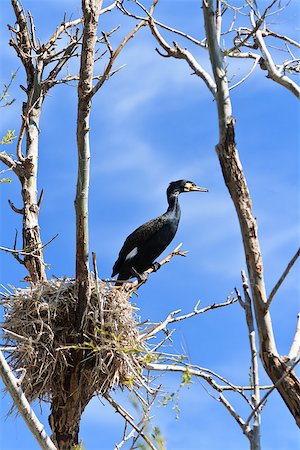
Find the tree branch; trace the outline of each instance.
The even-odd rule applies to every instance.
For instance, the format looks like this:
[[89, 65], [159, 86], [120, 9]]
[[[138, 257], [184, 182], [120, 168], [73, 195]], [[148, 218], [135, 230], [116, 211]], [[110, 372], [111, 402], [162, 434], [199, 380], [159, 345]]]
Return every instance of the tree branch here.
[[209, 306], [199, 309], [198, 308], [200, 301], [200, 299], [196, 304], [193, 311], [190, 313], [176, 317], [181, 311], [181, 309], [170, 312], [164, 321], [154, 325], [149, 331], [140, 335], [141, 340], [147, 339], [147, 340], [156, 335], [160, 330], [166, 330], [168, 325], [172, 323], [188, 319], [196, 315], [202, 314], [210, 310], [216, 309], [222, 307], [228, 306], [236, 302], [238, 298], [231, 298], [231, 295], [228, 297], [226, 302], [220, 303], [215, 303]]
[[2, 379], [14, 402], [21, 416], [22, 416], [28, 427], [40, 446], [44, 450], [57, 450], [55, 446], [49, 437], [46, 433], [44, 427], [39, 421], [26, 398], [22, 390], [18, 381], [14, 376], [0, 349], [0, 372]]
[[263, 407], [266, 400], [269, 396], [274, 390], [276, 388], [281, 384], [288, 375], [292, 372], [295, 367], [299, 362], [298, 358], [292, 365], [285, 370], [283, 374], [270, 389], [262, 398], [260, 402], [258, 403], [256, 407], [251, 413], [246, 422], [246, 424], [249, 424], [252, 418], [255, 414], [258, 411]]
[[152, 450], [158, 450], [153, 444], [150, 440], [139, 428], [134, 422], [134, 420], [132, 416], [108, 394], [105, 394], [104, 397], [111, 405], [116, 411], [117, 413], [121, 415], [144, 440], [149, 446]]
[[[261, 51], [263, 58], [263, 66], [268, 72], [268, 77], [272, 79], [279, 84], [285, 87], [298, 98], [300, 98], [300, 87], [292, 80], [284, 74], [281, 74], [275, 65], [271, 55], [267, 48], [263, 38], [263, 32], [258, 28], [255, 32], [255, 40]], [[251, 24], [255, 26], [253, 11], [250, 11]]]
[[[243, 271], [241, 272], [243, 285], [244, 295], [244, 302], [240, 301], [240, 303], [243, 308], [245, 312], [246, 320], [249, 336], [249, 341], [251, 356], [251, 375], [253, 386], [253, 394], [252, 399], [255, 409], [260, 401], [259, 371], [258, 366], [258, 353], [256, 345], [256, 339], [255, 332], [253, 315], [252, 310], [252, 301], [250, 295], [247, 277], [246, 278], [246, 273]], [[260, 413], [258, 409], [257, 409], [254, 415], [254, 421], [253, 426], [252, 433], [248, 436], [251, 442], [251, 450], [260, 450], [261, 447], [260, 442]]]
[[272, 290], [268, 298], [266, 305], [266, 309], [269, 309], [272, 302], [276, 294], [282, 283], [283, 283], [289, 272], [297, 260], [300, 255], [300, 247], [288, 264], [286, 268], [278, 281]]
[[288, 356], [290, 361], [288, 362], [293, 364], [295, 360], [300, 358], [300, 313], [298, 313], [297, 318], [297, 322], [296, 329], [293, 341], [291, 346], [290, 351]]

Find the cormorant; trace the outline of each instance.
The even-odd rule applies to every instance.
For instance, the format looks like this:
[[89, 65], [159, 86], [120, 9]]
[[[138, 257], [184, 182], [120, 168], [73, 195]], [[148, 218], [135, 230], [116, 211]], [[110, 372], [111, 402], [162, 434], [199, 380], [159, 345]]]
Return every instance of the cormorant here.
[[163, 252], [173, 239], [177, 230], [181, 213], [178, 199], [179, 193], [196, 191], [201, 192], [207, 192], [207, 189], [197, 186], [194, 182], [185, 180], [178, 180], [170, 183], [167, 192], [168, 208], [166, 212], [160, 216], [143, 224], [130, 234], [125, 241], [123, 246], [120, 251], [118, 258], [113, 267], [112, 278], [118, 273], [118, 279], [123, 281], [141, 274], [152, 266], [156, 258]]

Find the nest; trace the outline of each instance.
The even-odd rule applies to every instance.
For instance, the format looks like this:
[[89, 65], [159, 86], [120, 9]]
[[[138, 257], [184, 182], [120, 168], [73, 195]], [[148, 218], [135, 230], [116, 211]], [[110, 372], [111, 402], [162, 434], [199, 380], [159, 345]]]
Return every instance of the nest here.
[[5, 321], [3, 325], [5, 344], [12, 349], [8, 358], [11, 368], [15, 371], [22, 371], [22, 388], [28, 400], [50, 401], [61, 386], [76, 354], [80, 359], [79, 363], [81, 380], [89, 391], [89, 397], [98, 394], [102, 395], [117, 387], [131, 387], [141, 376], [141, 361], [144, 356], [145, 344], [141, 344], [139, 337], [139, 322], [136, 309], [129, 300], [130, 294], [123, 290], [109, 286], [101, 280], [92, 282], [90, 302], [85, 319], [84, 333], [80, 340], [75, 327], [75, 314], [77, 302], [75, 281], [71, 279], [53, 279], [33, 288], [15, 289], [10, 293], [2, 294], [2, 302], [5, 312]]

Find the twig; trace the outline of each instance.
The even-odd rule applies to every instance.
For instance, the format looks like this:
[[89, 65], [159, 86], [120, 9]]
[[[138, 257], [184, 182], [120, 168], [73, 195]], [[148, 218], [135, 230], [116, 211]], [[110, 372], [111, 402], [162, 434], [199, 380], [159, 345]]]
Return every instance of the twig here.
[[[111, 56], [102, 76], [101, 76], [96, 84], [93, 88], [91, 92], [91, 97], [94, 96], [104, 83], [110, 76], [112, 67], [115, 61], [119, 54], [130, 39], [134, 37], [134, 36], [140, 28], [144, 26], [145, 24], [144, 22], [140, 22], [123, 40], [119, 45], [116, 50], [112, 52], [112, 48], [110, 46], [108, 47], [110, 52]], [[106, 38], [107, 40], [107, 35]]]
[[44, 194], [44, 189], [42, 188], [37, 204], [37, 207], [40, 208], [43, 198]]
[[272, 31], [267, 28], [266, 29], [262, 31], [264, 37], [265, 36], [271, 36], [285, 41], [294, 46], [295, 46], [300, 49], [300, 43], [286, 36], [282, 35], [279, 34]]
[[247, 426], [250, 422], [255, 413], [263, 406], [266, 400], [273, 391], [286, 377], [294, 368], [299, 362], [300, 361], [298, 358], [283, 374], [277, 381], [270, 389], [262, 398], [258, 405], [256, 407], [251, 413], [248, 418], [246, 422], [246, 424]]
[[215, 84], [212, 78], [206, 70], [199, 64], [191, 53], [186, 49], [181, 48], [176, 42], [173, 42], [174, 47], [170, 46], [160, 33], [150, 13], [149, 13], [149, 23], [150, 29], [153, 35], [159, 43], [163, 49], [167, 52], [167, 55], [162, 55], [162, 53], [157, 50], [161, 56], [173, 57], [177, 59], [185, 59], [193, 71], [195, 73], [203, 80], [208, 88], [211, 92], [214, 97], [216, 97], [217, 89]]
[[[270, 53], [268, 50], [263, 38], [263, 33], [261, 29], [256, 29], [255, 35], [255, 40], [261, 51], [263, 58], [263, 66], [268, 72], [268, 77], [272, 79], [279, 84], [285, 87], [298, 98], [300, 98], [300, 88], [295, 82], [285, 75], [282, 75], [277, 69]], [[251, 10], [250, 15], [252, 25], [256, 28], [254, 18], [252, 11]]]
[[254, 63], [251, 68], [248, 72], [240, 81], [233, 85], [229, 87], [229, 91], [235, 88], [241, 84], [248, 79], [255, 69], [258, 63], [260, 58], [259, 59], [259, 55], [255, 60]]
[[100, 306], [100, 315], [101, 329], [103, 329], [104, 323], [104, 317], [103, 306], [104, 308], [103, 299], [101, 295], [100, 297], [99, 285], [98, 278], [98, 274], [96, 257], [96, 253], [94, 252], [92, 252], [92, 259], [94, 271], [94, 275], [96, 290], [97, 296]]
[[250, 430], [251, 432], [249, 425], [243, 421], [243, 420], [237, 413], [233, 407], [228, 401], [221, 393], [218, 400], [224, 405], [231, 415], [233, 417], [240, 427], [245, 435], [245, 436], [249, 438]]
[[217, 309], [223, 307], [228, 306], [234, 303], [238, 300], [237, 297], [235, 297], [231, 298], [231, 294], [227, 299], [226, 302], [220, 303], [212, 303], [214, 304], [208, 306], [201, 309], [197, 309], [200, 303], [200, 299], [197, 303], [194, 308], [193, 312], [177, 317], [173, 317], [170, 323], [179, 321], [187, 319], [199, 314], [202, 314], [210, 310]]
[[[176, 256], [181, 256], [185, 257], [187, 255], [188, 251], [180, 251], [180, 247], [181, 248], [183, 244], [181, 242], [171, 253], [164, 258], [158, 263], [158, 267], [154, 269], [153, 267], [150, 268], [144, 272], [146, 276], [158, 270], [164, 265], [170, 262], [173, 257]], [[147, 281], [146, 277], [145, 280], [141, 281], [135, 281], [131, 283], [130, 283], [129, 287], [131, 291], [134, 291]]]
[[35, 32], [35, 27], [33, 17], [30, 11], [28, 11], [28, 15], [30, 24], [30, 30], [32, 46], [33, 46], [34, 50], [37, 50], [38, 46], [36, 41]]
[[291, 346], [290, 351], [288, 356], [291, 363], [292, 362], [293, 363], [295, 359], [299, 359], [300, 357], [300, 313], [298, 313], [297, 318], [297, 322], [296, 329], [293, 341]]
[[[119, 450], [127, 441], [133, 437], [136, 432], [137, 431], [133, 428], [128, 435], [124, 434], [124, 436], [121, 442], [115, 446], [115, 450]], [[126, 428], [127, 422], [125, 424], [125, 431], [126, 433]]]
[[288, 264], [286, 268], [278, 281], [272, 290], [268, 298], [266, 305], [266, 309], [269, 309], [275, 295], [291, 269], [296, 261], [300, 255], [300, 247]]
[[[119, 54], [130, 39], [132, 39], [140, 28], [146, 25], [147, 21], [143, 20], [138, 24], [137, 24], [133, 30], [127, 35], [119, 45], [114, 52], [109, 44], [108, 48], [111, 56], [102, 76], [100, 78], [96, 84], [93, 88], [91, 92], [91, 97], [95, 95], [97, 91], [101, 88], [105, 81], [109, 78], [111, 71], [113, 65], [115, 61]], [[158, 0], [154, 0], [154, 1], [150, 9], [152, 13]], [[107, 44], [107, 35], [104, 35], [103, 37]]]
[[24, 211], [24, 207], [20, 209], [14, 206], [14, 205], [9, 198], [8, 201], [9, 205], [14, 212], [19, 214], [23, 215]]
[[117, 4], [117, 1], [114, 1], [112, 4], [107, 7], [100, 10], [99, 16], [104, 14], [113, 10], [114, 6], [115, 8]]
[[19, 160], [19, 161], [23, 162], [24, 160], [25, 159], [21, 149], [25, 131], [26, 125], [26, 120], [24, 116], [22, 114], [22, 121], [18, 139], [17, 143], [16, 154]]
[[[278, 0], [273, 0], [271, 4], [267, 7], [262, 15], [256, 23], [254, 24], [253, 28], [241, 42], [233, 47], [225, 53], [231, 53], [235, 52], [241, 47], [245, 45], [252, 35], [253, 36], [254, 36], [266, 17], [268, 12], [273, 6], [277, 1]], [[249, 13], [253, 15], [253, 10]]]
[[23, 249], [21, 250], [11, 249], [4, 247], [0, 246], [0, 250], [14, 254], [24, 255], [26, 256], [30, 255], [37, 258], [41, 258], [41, 256], [37, 255], [35, 255], [35, 252], [40, 250], [44, 248], [48, 245], [55, 239], [58, 237], [59, 233], [57, 233], [57, 234], [44, 244], [42, 245], [37, 245], [36, 248], [35, 248], [30, 251], [26, 251]]
[[[256, 345], [256, 338], [254, 325], [254, 321], [252, 309], [252, 301], [250, 295], [248, 281], [244, 269], [241, 273], [245, 300], [244, 301], [240, 300], [240, 303], [243, 308], [245, 312], [246, 320], [249, 336], [249, 341], [251, 356], [251, 375], [253, 386], [253, 394], [252, 399], [255, 409], [260, 401], [259, 371], [258, 364], [258, 353]], [[254, 415], [254, 420], [252, 432], [249, 438], [254, 448], [260, 449], [260, 413], [258, 409], [257, 409]], [[239, 297], [238, 290], [237, 292]]]
[[[188, 364], [184, 365], [173, 364], [155, 363], [145, 363], [145, 369], [150, 370], [160, 371], [167, 372], [175, 372], [184, 373], [188, 372], [192, 375], [204, 379], [212, 387], [218, 392], [229, 391], [234, 391], [241, 394], [244, 391], [249, 391], [253, 390], [253, 386], [242, 386], [234, 385], [227, 380], [223, 377], [208, 369], [202, 368], [196, 368], [197, 366], [192, 365]], [[225, 384], [221, 385], [216, 382], [212, 377], [213, 375], [223, 381]], [[273, 385], [269, 386], [262, 386], [261, 389], [269, 389], [273, 387]], [[248, 398], [246, 403], [249, 403]]]
[[104, 397], [113, 407], [116, 411], [118, 413], [133, 427], [136, 432], [140, 434], [141, 438], [142, 437], [152, 450], [157, 450], [157, 449], [149, 439], [139, 428], [134, 422], [134, 420], [132, 416], [120, 405], [114, 400], [112, 398], [109, 394], [105, 394]]
[[215, 303], [206, 307], [199, 309], [198, 308], [200, 301], [199, 299], [192, 312], [187, 314], [176, 317], [176, 315], [180, 313], [181, 309], [170, 312], [164, 321], [161, 322], [152, 327], [150, 330], [145, 333], [140, 335], [141, 340], [147, 339], [147, 340], [156, 335], [160, 331], [166, 329], [168, 324], [191, 318], [196, 315], [202, 314], [210, 310], [211, 310], [223, 307], [228, 306], [236, 302], [239, 299], [236, 297], [232, 299], [229, 295], [227, 301], [222, 303]]
[[[171, 27], [153, 18], [154, 23], [159, 27], [178, 35], [183, 37], [195, 44], [204, 48], [206, 48], [206, 45], [202, 42], [182, 31]], [[126, 15], [130, 17], [134, 18], [138, 20], [144, 20], [149, 21], [149, 13], [145, 7], [140, 3], [138, 1], [134, 1], [147, 15], [147, 17], [142, 17], [134, 14], [130, 12], [125, 8], [123, 3], [120, 1], [117, 2], [117, 7]]]

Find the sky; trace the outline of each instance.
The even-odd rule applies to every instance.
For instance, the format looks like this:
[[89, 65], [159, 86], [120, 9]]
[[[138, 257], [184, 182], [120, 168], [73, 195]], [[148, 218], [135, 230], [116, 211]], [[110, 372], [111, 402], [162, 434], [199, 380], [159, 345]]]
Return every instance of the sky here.
[[[164, 255], [181, 243], [189, 252], [186, 258], [175, 258], [151, 277], [141, 289], [136, 302], [141, 320], [161, 321], [169, 312], [180, 308], [188, 314], [200, 298], [202, 306], [224, 301], [236, 286], [241, 289], [240, 271], [246, 267], [237, 218], [222, 176], [214, 147], [218, 139], [216, 106], [205, 86], [183, 61], [160, 57], [154, 49], [158, 46], [146, 28], [127, 45], [116, 64], [126, 66], [110, 79], [94, 97], [91, 118], [91, 174], [89, 208], [90, 250], [96, 252], [100, 278], [108, 278], [126, 236], [142, 223], [161, 214], [166, 208], [166, 189], [170, 181], [184, 178], [208, 188], [208, 194], [183, 194], [180, 198], [182, 217], [176, 237]], [[236, 119], [236, 141], [252, 198], [264, 260], [267, 291], [271, 290], [299, 245], [299, 110], [296, 97], [257, 70], [245, 83], [232, 91], [233, 114]], [[53, 87], [45, 101], [41, 121], [39, 172], [38, 186], [45, 191], [40, 217], [42, 240], [46, 242], [59, 232], [59, 237], [46, 248], [45, 261], [51, 265], [47, 277], [75, 276], [75, 226], [74, 201], [77, 169], [76, 128], [77, 93], [74, 85]], [[241, 306], [235, 304], [177, 324], [173, 351], [187, 354], [191, 362], [215, 371], [237, 384], [247, 384], [250, 361], [247, 331]], [[180, 419], [176, 420], [174, 409], [157, 405], [152, 412], [154, 425], [158, 425], [170, 450], [237, 450], [248, 448], [248, 442], [226, 409], [210, 396], [198, 380], [179, 390]], [[8, 42], [10, 36], [5, 24], [15, 22], [9, 0], [3, 0], [0, 22], [0, 83], [7, 83], [11, 73], [19, 69], [10, 94], [17, 99], [12, 106], [1, 110], [0, 132], [2, 137], [9, 129], [19, 130], [21, 109], [24, 93], [18, 86], [25, 83], [23, 69]], [[82, 417], [80, 436], [87, 450], [111, 450], [122, 438], [123, 428], [122, 421], [109, 406], [95, 398], [90, 402]], [[299, 305], [299, 264], [294, 267], [273, 301], [271, 312], [277, 347], [282, 355], [288, 354], [294, 333]], [[262, 449], [267, 450], [298, 449], [299, 435], [293, 420], [278, 394], [273, 391], [262, 414]], [[34, 16], [38, 35], [43, 43], [51, 35], [65, 13], [75, 18], [80, 12], [80, 0], [47, 1], [24, 0], [23, 4]], [[201, 39], [204, 32], [199, 1], [161, 1], [157, 8], [158, 19]], [[35, 450], [39, 447], [20, 417], [6, 416], [11, 404], [10, 395], [0, 396], [0, 448], [4, 450]], [[12, 183], [0, 185], [0, 246], [12, 247], [16, 228], [21, 235], [21, 218], [10, 210], [7, 200], [11, 199], [18, 208], [21, 204], [19, 183], [12, 175]], [[0, 253], [1, 284], [25, 287], [23, 268], [8, 254]], [[286, 10], [270, 19], [275, 30], [296, 37], [298, 5], [293, 0]], [[116, 13], [110, 13], [100, 18], [99, 30], [107, 32], [120, 23], [120, 29], [111, 37], [114, 47], [133, 26], [133, 22]], [[229, 76], [233, 84], [244, 76], [248, 66], [242, 60], [229, 61]], [[165, 393], [176, 392], [181, 382], [180, 375], [167, 374], [162, 380]], [[209, 63], [206, 52], [185, 44], [208, 71]], [[47, 428], [48, 406], [34, 405], [34, 409]], [[131, 408], [127, 392], [115, 393], [120, 403]], [[232, 396], [228, 397], [246, 419], [248, 411]], [[269, 380], [260, 366], [260, 383], [268, 384]], [[76, 74], [77, 60], [69, 66]], [[95, 69], [101, 73], [101, 61]], [[173, 40], [167, 32], [164, 37]]]

